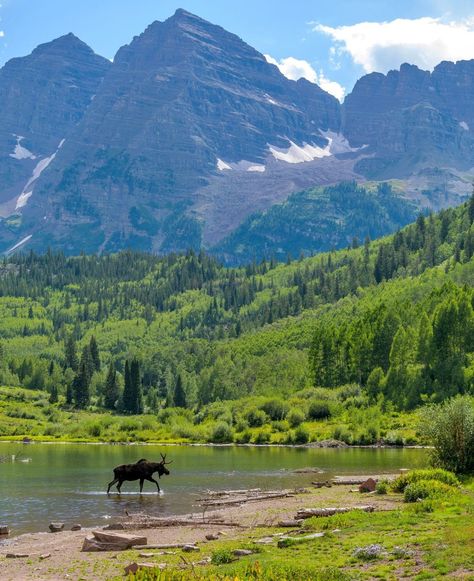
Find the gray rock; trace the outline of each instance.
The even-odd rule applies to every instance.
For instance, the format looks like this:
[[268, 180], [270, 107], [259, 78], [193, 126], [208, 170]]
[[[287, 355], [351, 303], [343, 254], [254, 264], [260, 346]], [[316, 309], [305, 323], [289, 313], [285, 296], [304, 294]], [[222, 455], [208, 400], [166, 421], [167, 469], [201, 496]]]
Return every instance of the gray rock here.
[[64, 530], [64, 523], [56, 522], [51, 522], [49, 525], [50, 532], [57, 533], [55, 532], [60, 532]]

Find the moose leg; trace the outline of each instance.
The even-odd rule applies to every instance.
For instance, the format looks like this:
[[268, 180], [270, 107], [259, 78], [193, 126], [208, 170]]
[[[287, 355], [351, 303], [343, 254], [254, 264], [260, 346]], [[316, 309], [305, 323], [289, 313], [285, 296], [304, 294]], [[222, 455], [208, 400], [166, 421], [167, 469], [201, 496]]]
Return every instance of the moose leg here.
[[158, 492], [160, 492], [160, 489], [158, 481], [157, 481], [152, 477], [147, 477], [146, 480], [152, 482], [154, 482], [156, 484]]
[[120, 495], [121, 491], [121, 487], [123, 483], [123, 482], [124, 481], [120, 480], [117, 485], [117, 489]]
[[108, 484], [107, 494], [109, 494], [110, 490], [110, 488], [119, 480], [116, 478]]
[[140, 493], [141, 495], [143, 488], [144, 480], [142, 477], [140, 480]]

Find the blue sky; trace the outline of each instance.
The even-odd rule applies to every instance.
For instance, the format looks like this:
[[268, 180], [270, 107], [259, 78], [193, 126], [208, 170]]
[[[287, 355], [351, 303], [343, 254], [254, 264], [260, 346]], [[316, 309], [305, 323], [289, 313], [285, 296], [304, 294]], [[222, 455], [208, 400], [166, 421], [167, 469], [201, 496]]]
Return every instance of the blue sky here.
[[408, 60], [428, 70], [442, 60], [457, 60], [474, 57], [474, 2], [469, 0], [258, 0], [6, 0], [0, 0], [0, 65], [13, 57], [28, 54], [35, 46], [72, 31], [101, 55], [112, 58], [119, 47], [130, 42], [133, 36], [141, 33], [150, 22], [167, 18], [180, 6], [235, 33], [277, 63], [285, 74], [291, 78], [303, 76], [319, 84], [342, 99], [360, 75], [375, 70], [385, 72]]

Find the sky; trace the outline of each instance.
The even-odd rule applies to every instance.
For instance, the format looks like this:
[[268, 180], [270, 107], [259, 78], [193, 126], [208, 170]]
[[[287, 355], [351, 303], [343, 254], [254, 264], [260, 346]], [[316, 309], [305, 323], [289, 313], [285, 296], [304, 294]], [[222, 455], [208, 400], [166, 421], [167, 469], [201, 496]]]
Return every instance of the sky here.
[[0, 0], [0, 67], [11, 58], [29, 54], [37, 45], [72, 32], [93, 48], [96, 53], [112, 59], [119, 47], [129, 42], [155, 20], [165, 20], [178, 8], [183, 8], [231, 31], [261, 52], [289, 78], [305, 77], [342, 100], [361, 75], [375, 71], [385, 73], [407, 61], [429, 71], [442, 60], [458, 60], [474, 58], [474, 0], [208, 0]]

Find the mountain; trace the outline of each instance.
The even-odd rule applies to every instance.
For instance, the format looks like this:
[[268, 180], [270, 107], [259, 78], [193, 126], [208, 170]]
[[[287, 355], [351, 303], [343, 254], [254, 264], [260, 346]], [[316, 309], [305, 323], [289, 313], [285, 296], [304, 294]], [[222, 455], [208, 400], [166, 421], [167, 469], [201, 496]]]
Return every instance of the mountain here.
[[420, 70], [417, 66], [405, 64], [398, 70], [391, 71], [386, 75], [374, 73], [365, 76], [357, 82], [351, 94], [347, 96], [343, 106], [343, 130], [351, 145], [358, 147], [366, 146], [367, 157], [356, 165], [356, 170], [370, 178], [405, 177], [422, 168], [438, 166], [467, 170], [474, 166], [474, 110], [472, 106], [474, 99], [474, 65], [474, 61], [442, 62], [432, 72]]
[[[361, 78], [343, 105], [312, 82], [289, 80], [262, 55], [235, 35], [182, 9], [166, 21], [152, 23], [145, 31], [119, 50], [112, 63], [94, 54], [88, 46], [70, 34], [35, 49], [31, 55], [8, 62], [0, 71], [0, 251], [8, 253], [27, 247], [42, 251], [51, 246], [69, 254], [110, 252], [128, 247], [160, 253], [190, 248], [226, 248], [226, 254], [237, 254], [228, 245], [237, 241], [255, 215], [261, 213], [268, 228], [277, 214], [283, 227], [272, 244], [277, 249], [312, 247], [328, 247], [337, 238], [341, 244], [359, 232], [351, 232], [354, 198], [340, 203], [333, 216], [317, 196], [286, 199], [293, 193], [342, 182], [395, 179], [408, 204], [435, 209], [458, 204], [471, 190], [470, 168], [474, 166], [473, 130], [474, 62], [442, 63], [431, 73], [406, 65], [385, 75], [375, 73]], [[401, 226], [394, 206], [376, 209], [385, 225], [376, 234]], [[315, 217], [321, 211], [326, 241], [312, 231], [320, 222]], [[342, 235], [337, 220], [347, 224]], [[297, 234], [291, 231], [291, 224], [297, 225]]]
[[[336, 99], [305, 80], [294, 82], [285, 77], [259, 53], [234, 35], [183, 10], [164, 22], [155, 22], [129, 44], [119, 50], [95, 97], [57, 155], [54, 163], [35, 185], [34, 194], [22, 214], [22, 235], [33, 235], [32, 244], [40, 248], [52, 244], [74, 253], [80, 248], [90, 251], [108, 251], [129, 245], [155, 251], [162, 251], [201, 245], [201, 221], [192, 209], [201, 207], [200, 189], [208, 185], [208, 178], [231, 172], [264, 173], [267, 158], [297, 161], [326, 155], [329, 142], [324, 132], [336, 132], [340, 124], [340, 108]], [[234, 227], [242, 220], [238, 214]]]
[[97, 55], [85, 44], [71, 33], [49, 43], [38, 46], [30, 56], [12, 59], [0, 71], [0, 194], [0, 216], [7, 218], [26, 205], [38, 178], [53, 160], [63, 141], [82, 118], [110, 65], [109, 61]]

